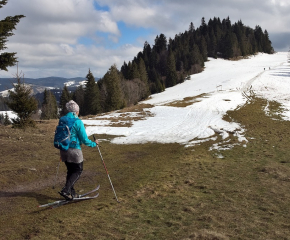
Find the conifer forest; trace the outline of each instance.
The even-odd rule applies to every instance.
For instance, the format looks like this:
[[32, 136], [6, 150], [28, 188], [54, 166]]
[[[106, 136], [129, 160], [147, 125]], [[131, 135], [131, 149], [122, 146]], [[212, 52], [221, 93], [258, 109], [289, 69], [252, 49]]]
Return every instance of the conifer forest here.
[[207, 24], [202, 17], [201, 24], [197, 29], [191, 22], [187, 31], [175, 35], [174, 39], [167, 39], [165, 35], [161, 34], [155, 38], [155, 43], [152, 47], [147, 41], [144, 45], [143, 51], [141, 51], [128, 63], [124, 62], [119, 71], [114, 64], [107, 72], [97, 83], [97, 89], [91, 82], [93, 78], [90, 71], [87, 76], [88, 81], [85, 88], [81, 87], [74, 92], [72, 98], [82, 106], [84, 102], [84, 96], [92, 95], [91, 99], [98, 98], [89, 102], [90, 107], [86, 104], [89, 109], [84, 110], [83, 114], [93, 114], [115, 110], [132, 105], [146, 98], [151, 94], [162, 92], [165, 88], [173, 86], [182, 82], [190, 75], [203, 71], [204, 64], [208, 59], [208, 57], [230, 59], [236, 59], [257, 53], [262, 52], [270, 54], [274, 53], [267, 30], [263, 31], [261, 27], [257, 26], [253, 29], [243, 24], [242, 21], [232, 24], [229, 17], [222, 20], [216, 18], [210, 19]]
[[[143, 48], [130, 62], [124, 62], [119, 70], [114, 63], [104, 76], [96, 82], [94, 77], [90, 69], [86, 77], [86, 84], [77, 88], [74, 92], [70, 92], [65, 85], [63, 89], [58, 106], [61, 110], [60, 115], [65, 115], [65, 103], [72, 99], [76, 101], [79, 105], [81, 110], [80, 116], [94, 115], [119, 109], [136, 104], [145, 99], [152, 94], [162, 92], [167, 88], [183, 82], [191, 75], [203, 71], [205, 62], [210, 58], [221, 58], [233, 60], [249, 56], [259, 52], [271, 54], [274, 52], [267, 30], [263, 31], [261, 27], [257, 26], [253, 29], [243, 24], [241, 20], [233, 24], [229, 17], [222, 20], [215, 17], [206, 23], [204, 18], [201, 19], [201, 25], [196, 28], [191, 22], [186, 31], [175, 35], [174, 39], [168, 38], [163, 34], [157, 35], [153, 47], [146, 41]], [[43, 111], [42, 118], [45, 119], [55, 118], [57, 111], [55, 100], [50, 94], [47, 89], [42, 106]]]

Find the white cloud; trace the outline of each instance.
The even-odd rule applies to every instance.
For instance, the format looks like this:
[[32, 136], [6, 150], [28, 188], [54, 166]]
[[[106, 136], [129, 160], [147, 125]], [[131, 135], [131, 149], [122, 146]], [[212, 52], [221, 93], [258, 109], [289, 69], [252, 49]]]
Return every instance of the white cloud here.
[[72, 47], [67, 44], [61, 44], [60, 47], [64, 50], [67, 55], [73, 55], [74, 53], [74, 51]]
[[109, 6], [113, 18], [117, 21], [124, 21], [127, 25], [139, 26], [156, 29], [158, 33], [163, 33], [169, 37], [174, 37], [174, 35], [187, 30], [190, 22], [193, 22], [196, 27], [200, 27], [201, 19], [204, 16], [206, 21], [214, 17], [219, 17], [221, 20], [229, 16], [233, 23], [241, 19], [244, 24], [253, 28], [259, 24], [263, 29], [267, 29], [269, 33], [286, 32], [290, 32], [290, 27], [288, 23], [290, 22], [290, 2], [286, 0], [258, 0], [254, 1], [250, 0], [214, 0], [182, 0], [178, 1], [174, 0], [125, 0], [121, 1], [115, 0], [96, 0], [99, 4]]
[[[112, 64], [116, 63], [120, 68], [123, 62], [132, 60], [143, 47], [145, 40], [152, 45], [157, 34], [164, 33], [167, 38], [174, 38], [175, 34], [181, 33], [188, 29], [190, 22], [193, 22], [196, 27], [200, 27], [200, 21], [203, 16], [207, 22], [210, 18], [216, 17], [225, 18], [229, 16], [233, 23], [241, 19], [244, 24], [253, 28], [258, 25], [267, 30], [280, 47], [284, 49], [290, 44], [285, 44], [288, 39], [281, 40], [278, 36], [289, 36], [290, 32], [290, 14], [290, 3], [286, 0], [259, 0], [255, 1], [249, 0], [179, 0], [94, 0], [29, 0], [29, 5], [27, 0], [9, 0], [6, 6], [0, 9], [1, 18], [21, 14], [25, 15], [18, 25], [14, 36], [10, 37], [7, 46], [9, 52], [17, 52], [19, 65], [27, 77], [45, 77], [54, 75], [67, 77], [86, 76], [89, 67], [96, 77], [102, 77]], [[131, 45], [127, 48], [118, 45], [119, 40], [127, 34], [118, 30], [118, 24], [121, 20], [128, 27], [132, 27], [132, 31], [139, 28], [153, 29], [150, 36], [142, 36], [135, 40], [135, 46]], [[9, 72], [0, 71], [0, 77], [9, 76], [15, 74], [15, 68], [9, 68]], [[108, 11], [95, 9], [94, 5], [96, 1], [99, 6], [108, 7]], [[91, 45], [85, 45], [82, 39], [90, 39]], [[111, 46], [112, 49], [105, 49]]]
[[[96, 78], [104, 75], [111, 65], [115, 64], [120, 68], [124, 61], [128, 61], [132, 60], [132, 56], [134, 56], [143, 49], [130, 45], [125, 48], [116, 49], [108, 49], [101, 47], [91, 46], [87, 46], [79, 44], [73, 46], [66, 44], [39, 44], [37, 45], [21, 44], [14, 48], [15, 49], [19, 48], [17, 56], [22, 61], [19, 61], [19, 70], [22, 70], [26, 77], [30, 77], [34, 78], [51, 76], [72, 77], [80, 76], [81, 77], [85, 77], [88, 72], [89, 67]], [[5, 74], [0, 77], [12, 77], [16, 72], [16, 67], [9, 68], [9, 73], [2, 71]], [[20, 49], [25, 49], [25, 51], [20, 51]]]
[[15, 4], [17, 4], [17, 8], [21, 8], [21, 10], [14, 9], [15, 5], [10, 5], [4, 6], [3, 10], [8, 8], [6, 13], [11, 15], [20, 14], [20, 13], [26, 16], [17, 26], [17, 34], [11, 38], [11, 41], [18, 41], [23, 40], [30, 43], [38, 43], [47, 42], [75, 44], [79, 37], [89, 35], [87, 36], [93, 35], [98, 31], [107, 32], [111, 34], [120, 35], [116, 22], [112, 20], [109, 13], [95, 10], [93, 4], [93, 0], [40, 0], [31, 0], [29, 5], [22, 0], [10, 0]]
[[[104, 53], [95, 54], [95, 49], [78, 44], [78, 40], [82, 37], [87, 37], [96, 41], [100, 39], [95, 35], [99, 31], [111, 34], [110, 38], [117, 42], [120, 34], [117, 24], [111, 17], [110, 13], [94, 9], [93, 0], [30, 0], [29, 5], [24, 0], [10, 0], [7, 5], [0, 10], [1, 14], [5, 9], [5, 15], [10, 16], [21, 14], [25, 15], [18, 25], [14, 36], [10, 37], [7, 46], [10, 52], [17, 52], [17, 56], [19, 61], [19, 67], [23, 66], [23, 70], [28, 77], [47, 76], [55, 75], [71, 77], [71, 74], [78, 74], [74, 76], [85, 76], [90, 65], [97, 68], [98, 76], [102, 76], [104, 72], [108, 69], [108, 65], [104, 67], [102, 61], [98, 60]], [[0, 76], [10, 76], [15, 72], [15, 68], [9, 68], [10, 72], [8, 73], [1, 71]], [[115, 53], [112, 50], [109, 56], [102, 56], [111, 60]], [[123, 56], [118, 56], [113, 59], [122, 59], [118, 62], [123, 61]], [[101, 47], [98, 52], [105, 52]], [[73, 72], [70, 68], [75, 69]]]

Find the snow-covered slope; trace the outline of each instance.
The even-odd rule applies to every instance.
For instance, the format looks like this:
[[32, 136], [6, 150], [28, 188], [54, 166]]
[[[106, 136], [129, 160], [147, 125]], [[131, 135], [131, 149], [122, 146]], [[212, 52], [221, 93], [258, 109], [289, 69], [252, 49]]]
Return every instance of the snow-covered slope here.
[[[233, 133], [244, 145], [247, 141], [243, 136], [244, 129], [237, 123], [230, 123], [222, 120], [223, 115], [229, 110], [235, 109], [247, 101], [242, 92], [247, 92], [251, 89], [258, 95], [281, 102], [285, 107], [285, 117], [290, 118], [289, 110], [290, 106], [289, 102], [290, 96], [290, 67], [287, 61], [287, 52], [270, 55], [266, 54], [259, 54], [243, 60], [237, 61], [230, 61], [219, 59], [210, 59], [205, 65], [205, 70], [199, 74], [192, 75], [190, 79], [161, 93], [153, 95], [149, 100], [142, 102], [142, 104], [152, 104], [152, 108], [145, 109], [148, 114], [146, 118], [142, 120], [134, 121], [131, 127], [118, 127], [110, 126], [110, 118], [115, 119], [121, 114], [117, 112], [113, 112], [105, 116], [100, 116], [90, 120], [84, 120], [88, 134], [107, 134], [120, 136], [115, 138], [112, 142], [118, 144], [144, 143], [149, 142], [172, 143], [177, 142], [186, 146], [193, 145], [201, 141], [205, 141], [213, 137], [216, 132], [220, 133], [226, 141], [229, 132]], [[170, 103], [177, 101], [182, 101], [185, 97], [195, 101], [193, 101], [185, 107], [174, 107], [175, 105], [169, 106]]]

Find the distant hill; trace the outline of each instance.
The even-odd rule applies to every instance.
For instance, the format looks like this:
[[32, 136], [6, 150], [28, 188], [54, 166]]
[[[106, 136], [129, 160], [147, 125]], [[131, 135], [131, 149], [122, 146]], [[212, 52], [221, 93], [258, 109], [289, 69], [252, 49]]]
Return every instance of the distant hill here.
[[[66, 85], [70, 87], [76, 87], [82, 84], [85, 80], [85, 78], [79, 77], [73, 78], [53, 77], [48, 77], [44, 78], [35, 78], [37, 79], [29, 78], [25, 78], [24, 81], [25, 83], [30, 85], [32, 87], [33, 91], [34, 94], [38, 93], [43, 92], [45, 88], [48, 88], [63, 89], [64, 85]], [[12, 84], [17, 82], [18, 81], [14, 78], [0, 78], [0, 93], [9, 89], [13, 88]]]
[[[81, 77], [70, 78], [56, 77], [47, 77], [45, 78], [26, 78], [24, 79], [24, 83], [30, 85], [33, 90], [33, 94], [42, 93], [46, 88], [49, 89], [58, 89], [62, 90], [65, 84], [69, 89], [75, 89], [79, 86], [84, 84], [85, 78]], [[5, 96], [5, 92], [13, 88], [13, 83], [15, 83], [18, 81], [14, 78], [0, 78], [0, 96]], [[100, 79], [99, 78], [95, 78], [96, 82]]]
[[[24, 78], [24, 83], [30, 85], [37, 100], [41, 103], [43, 99], [43, 93], [45, 89], [50, 89], [56, 97], [57, 101], [59, 101], [59, 98], [61, 94], [62, 90], [65, 85], [68, 87], [69, 91], [75, 91], [75, 89], [79, 86], [84, 84], [86, 80], [86, 78], [80, 77], [71, 78], [55, 77], [48, 77], [44, 78]], [[16, 78], [0, 78], [0, 97], [6, 97], [9, 90], [13, 88], [13, 83], [17, 82]], [[0, 110], [7, 110], [2, 107], [1, 108], [2, 104], [0, 104]], [[96, 82], [100, 79], [99, 78], [95, 78]]]

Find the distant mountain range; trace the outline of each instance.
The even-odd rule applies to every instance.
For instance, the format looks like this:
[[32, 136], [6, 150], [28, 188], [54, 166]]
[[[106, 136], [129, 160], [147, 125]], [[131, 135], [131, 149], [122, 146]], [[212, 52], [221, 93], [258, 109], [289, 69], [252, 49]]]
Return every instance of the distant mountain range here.
[[[46, 88], [49, 89], [62, 89], [66, 85], [71, 88], [75, 88], [80, 85], [83, 84], [86, 79], [81, 77], [72, 78], [54, 77], [47, 77], [45, 78], [35, 78], [37, 79], [29, 78], [24, 78], [24, 83], [30, 85], [33, 90], [34, 95], [35, 94], [43, 92]], [[15, 83], [18, 81], [14, 78], [0, 78], [0, 94], [2, 95], [4, 90], [5, 91], [6, 91], [13, 88], [13, 83]], [[96, 81], [98, 80], [97, 78]]]
[[[83, 85], [85, 84], [86, 78], [80, 77], [71, 78], [55, 77], [47, 77], [45, 78], [24, 78], [24, 83], [28, 85], [32, 88], [32, 92], [39, 101], [41, 104], [43, 97], [43, 93], [45, 89], [47, 89], [51, 90], [56, 97], [57, 101], [59, 101], [59, 98], [64, 87], [66, 85], [69, 91], [75, 91], [75, 90], [78, 86]], [[13, 84], [17, 82], [16, 78], [0, 78], [0, 96], [5, 97], [7, 97], [8, 91], [9, 90], [13, 89]], [[95, 78], [96, 82], [100, 79], [99, 78]]]

